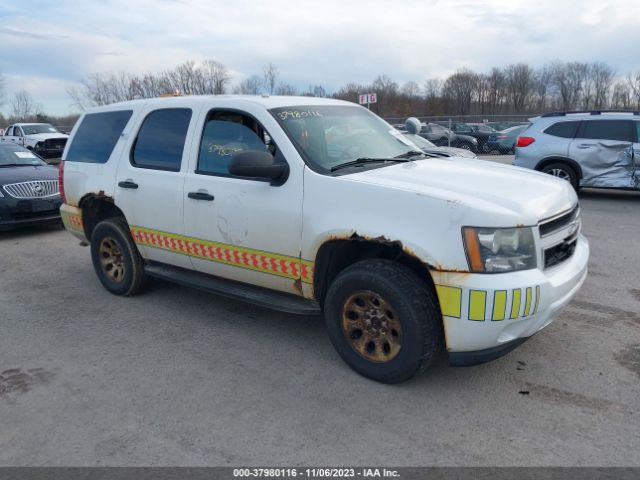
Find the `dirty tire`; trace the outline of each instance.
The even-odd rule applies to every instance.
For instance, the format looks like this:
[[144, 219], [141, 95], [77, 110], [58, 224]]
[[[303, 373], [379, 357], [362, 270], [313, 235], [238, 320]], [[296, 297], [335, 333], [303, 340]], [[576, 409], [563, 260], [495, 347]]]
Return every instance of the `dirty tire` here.
[[[374, 259], [361, 261], [348, 267], [335, 278], [326, 295], [324, 306], [325, 320], [329, 336], [338, 353], [349, 366], [362, 375], [371, 379], [386, 383], [398, 383], [409, 379], [421, 369], [429, 365], [441, 349], [443, 334], [442, 319], [435, 292], [412, 271], [399, 263], [383, 259]], [[349, 325], [350, 316], [353, 312], [347, 311], [350, 300], [360, 292], [367, 292], [363, 295], [374, 294], [372, 298], [379, 296], [394, 313], [401, 326], [401, 347], [388, 361], [372, 361], [359, 352], [352, 342], [356, 342], [361, 338], [347, 333], [342, 324]]]
[[574, 189], [578, 190], [578, 176], [574, 168], [566, 163], [562, 162], [556, 162], [544, 166], [541, 170], [543, 172], [557, 177], [567, 181], [572, 185]]
[[[110, 218], [97, 224], [91, 236], [91, 255], [94, 268], [99, 279], [105, 288], [110, 292], [117, 295], [128, 296], [134, 295], [142, 291], [146, 283], [146, 275], [144, 269], [144, 263], [130, 234], [129, 228], [124, 218]], [[117, 280], [111, 277], [103, 265], [101, 258], [101, 246], [106, 242], [118, 251], [118, 256], [121, 266], [122, 275]]]

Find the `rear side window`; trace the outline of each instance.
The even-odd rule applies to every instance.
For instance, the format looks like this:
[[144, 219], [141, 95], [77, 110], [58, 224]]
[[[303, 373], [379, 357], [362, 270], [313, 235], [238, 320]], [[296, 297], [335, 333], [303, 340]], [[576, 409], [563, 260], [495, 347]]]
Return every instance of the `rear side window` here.
[[170, 171], [180, 171], [186, 137], [192, 113], [191, 109], [162, 109], [151, 112], [145, 119], [140, 129], [131, 153], [131, 163], [136, 167]]
[[592, 120], [583, 122], [578, 137], [586, 139], [611, 140], [634, 142], [635, 138], [632, 121], [626, 120]]
[[578, 127], [580, 122], [576, 121], [570, 121], [566, 122], [560, 122], [552, 125], [545, 130], [544, 133], [554, 136], [564, 138], [574, 138], [576, 135]]
[[106, 163], [132, 114], [132, 110], [124, 110], [90, 114], [85, 115], [76, 133], [70, 146], [65, 160], [70, 161], [90, 163]]

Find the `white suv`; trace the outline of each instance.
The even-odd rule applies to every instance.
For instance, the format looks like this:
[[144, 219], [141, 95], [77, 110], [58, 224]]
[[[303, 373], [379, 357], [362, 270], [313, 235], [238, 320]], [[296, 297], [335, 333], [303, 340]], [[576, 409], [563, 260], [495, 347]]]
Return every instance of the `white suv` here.
[[581, 233], [577, 196], [568, 183], [543, 174], [486, 162], [456, 158], [427, 158], [405, 136], [366, 109], [343, 101], [302, 97], [210, 96], [140, 100], [96, 108], [85, 113], [74, 127], [60, 167], [60, 188], [65, 200], [60, 212], [69, 231], [90, 244], [94, 268], [102, 284], [113, 294], [130, 295], [140, 292], [147, 276], [156, 276], [284, 311], [306, 314], [324, 313], [330, 338], [343, 359], [359, 373], [382, 382], [405, 381], [430, 362], [444, 343], [453, 365], [467, 365], [498, 358], [546, 326], [577, 291], [586, 277], [589, 246]]

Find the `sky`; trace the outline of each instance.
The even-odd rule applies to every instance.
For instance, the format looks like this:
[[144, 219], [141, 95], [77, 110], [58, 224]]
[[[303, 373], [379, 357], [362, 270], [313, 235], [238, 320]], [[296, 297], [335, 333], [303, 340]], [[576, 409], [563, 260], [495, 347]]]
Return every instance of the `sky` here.
[[228, 66], [235, 84], [252, 74], [261, 72], [263, 66], [271, 62], [278, 67], [281, 79], [305, 91], [309, 85], [322, 85], [330, 92], [349, 82], [368, 83], [382, 73], [401, 83], [412, 80], [422, 84], [427, 78], [444, 77], [465, 66], [479, 72], [521, 61], [536, 66], [552, 61], [605, 61], [622, 74], [640, 69], [640, 29], [636, 20], [640, 17], [640, 0], [340, 0], [224, 0], [33, 0], [21, 2], [0, 2], [0, 72], [4, 79], [5, 100], [0, 112], [10, 114], [9, 99], [17, 90], [26, 89], [47, 114], [62, 115], [79, 111], [65, 91], [91, 73], [162, 71], [188, 60], [214, 59]]

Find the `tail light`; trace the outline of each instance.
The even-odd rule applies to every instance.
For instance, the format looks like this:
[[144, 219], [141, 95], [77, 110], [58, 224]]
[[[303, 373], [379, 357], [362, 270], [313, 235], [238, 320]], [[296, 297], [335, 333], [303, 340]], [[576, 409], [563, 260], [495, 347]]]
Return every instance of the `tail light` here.
[[63, 203], [66, 203], [66, 198], [64, 190], [64, 161], [61, 160], [58, 167], [58, 177], [59, 191], [61, 199]]
[[535, 142], [535, 139], [531, 137], [521, 136], [520, 135], [517, 139], [516, 146], [520, 148], [529, 146], [530, 145]]

